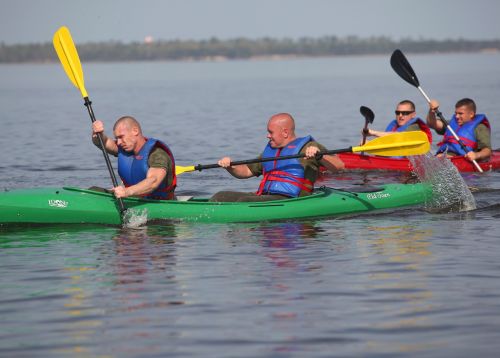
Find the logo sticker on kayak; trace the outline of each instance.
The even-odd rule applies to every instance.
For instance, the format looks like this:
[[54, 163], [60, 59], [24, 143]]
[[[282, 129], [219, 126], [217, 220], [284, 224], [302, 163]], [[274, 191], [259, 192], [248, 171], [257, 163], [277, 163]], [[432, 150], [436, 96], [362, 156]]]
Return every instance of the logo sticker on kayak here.
[[376, 192], [372, 193], [367, 193], [367, 199], [374, 200], [372, 199], [376, 199], [387, 198], [391, 196], [391, 194], [390, 193]]
[[68, 206], [68, 202], [63, 200], [56, 200], [58, 199], [53, 200], [49, 199], [48, 201], [48, 205], [52, 207], [66, 208]]

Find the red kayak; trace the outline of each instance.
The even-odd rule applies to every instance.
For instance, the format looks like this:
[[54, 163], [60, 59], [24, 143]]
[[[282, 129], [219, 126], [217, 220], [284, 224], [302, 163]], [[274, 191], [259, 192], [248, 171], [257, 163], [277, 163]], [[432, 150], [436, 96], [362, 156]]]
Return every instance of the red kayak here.
[[[413, 169], [409, 160], [405, 158], [397, 158], [368, 155], [353, 153], [340, 153], [338, 155], [344, 163], [346, 169], [362, 170], [383, 170], [408, 172]], [[497, 170], [500, 168], [500, 148], [493, 151], [489, 161], [485, 162], [477, 162], [484, 171]], [[474, 166], [473, 163], [461, 156], [451, 157], [450, 159], [453, 164], [458, 168], [459, 172], [473, 172], [477, 171]]]

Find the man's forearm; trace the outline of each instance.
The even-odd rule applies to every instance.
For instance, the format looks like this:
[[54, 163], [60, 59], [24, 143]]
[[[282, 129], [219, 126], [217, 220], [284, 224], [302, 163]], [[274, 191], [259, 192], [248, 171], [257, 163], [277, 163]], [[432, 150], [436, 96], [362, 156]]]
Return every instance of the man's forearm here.
[[320, 163], [326, 167], [329, 171], [333, 172], [337, 172], [342, 170], [346, 168], [345, 167], [344, 162], [340, 159], [338, 155], [326, 155], [322, 158]]
[[436, 116], [435, 112], [431, 110], [432, 111], [429, 111], [426, 119], [428, 126], [434, 129], [439, 133], [439, 131], [443, 130], [444, 126], [444, 123], [436, 117]]
[[239, 179], [246, 179], [254, 176], [254, 175], [251, 171], [247, 165], [236, 165], [238, 166], [230, 167], [226, 168], [227, 171], [233, 176]]
[[149, 194], [155, 190], [158, 187], [159, 183], [153, 178], [145, 178], [144, 180], [136, 184], [126, 188], [126, 192], [127, 196], [138, 196], [142, 195]]
[[[118, 152], [118, 148], [113, 140], [108, 137], [103, 133], [101, 133], [104, 146], [107, 152], [115, 156], [116, 156]], [[101, 149], [101, 147], [98, 136], [97, 134], [93, 134], [92, 137], [92, 141], [95, 146]]]

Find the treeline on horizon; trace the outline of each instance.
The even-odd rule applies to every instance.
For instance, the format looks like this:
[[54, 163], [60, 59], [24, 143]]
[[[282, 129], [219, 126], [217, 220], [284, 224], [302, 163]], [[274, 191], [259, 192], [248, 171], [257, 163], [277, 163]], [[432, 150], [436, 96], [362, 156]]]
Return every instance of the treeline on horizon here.
[[[356, 36], [341, 38], [334, 36], [327, 36], [319, 38], [281, 39], [265, 38], [255, 39], [239, 38], [224, 40], [213, 38], [206, 40], [180, 40], [124, 43], [113, 41], [108, 42], [76, 44], [81, 60], [86, 62], [141, 61], [184, 60], [245, 59], [260, 57], [279, 56], [290, 56], [309, 57], [355, 55], [385, 54], [390, 53], [397, 48], [407, 52], [418, 53], [463, 52], [500, 51], [500, 39], [492, 40], [477, 40], [453, 39], [447, 40], [405, 39], [394, 41], [387, 37], [360, 38]], [[29, 44], [7, 45], [0, 42], [0, 63], [55, 62], [59, 61], [51, 42], [42, 44]]]

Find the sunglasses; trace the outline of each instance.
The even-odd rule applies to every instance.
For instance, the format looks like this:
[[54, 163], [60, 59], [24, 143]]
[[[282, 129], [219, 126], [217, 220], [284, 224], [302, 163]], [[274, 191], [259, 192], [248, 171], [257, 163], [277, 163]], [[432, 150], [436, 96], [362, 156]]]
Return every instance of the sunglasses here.
[[398, 115], [403, 115], [405, 116], [410, 114], [414, 112], [415, 111], [397, 111], [396, 109], [395, 114]]

